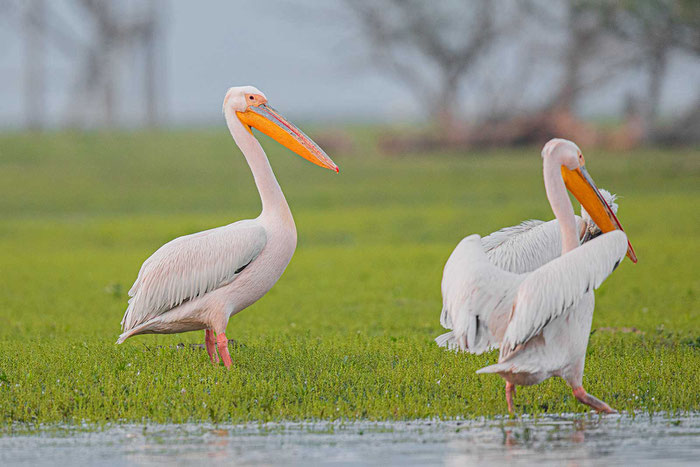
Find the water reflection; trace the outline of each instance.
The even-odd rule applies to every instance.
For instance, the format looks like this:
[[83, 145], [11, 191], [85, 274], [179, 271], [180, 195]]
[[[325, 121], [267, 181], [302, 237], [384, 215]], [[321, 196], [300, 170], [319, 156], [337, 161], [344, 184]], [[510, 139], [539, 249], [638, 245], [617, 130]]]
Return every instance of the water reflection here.
[[547, 417], [537, 420], [424, 421], [375, 423], [296, 423], [217, 426], [192, 424], [184, 425], [126, 425], [112, 426], [99, 431], [82, 431], [74, 427], [53, 428], [32, 434], [16, 434], [0, 437], [0, 465], [17, 464], [34, 465], [99, 463], [113, 465], [179, 463], [209, 463], [238, 465], [259, 464], [275, 465], [297, 463], [441, 464], [459, 466], [487, 463], [580, 465], [636, 464], [645, 465], [694, 463], [700, 456], [700, 413], [681, 417], [578, 416], [566, 417]]

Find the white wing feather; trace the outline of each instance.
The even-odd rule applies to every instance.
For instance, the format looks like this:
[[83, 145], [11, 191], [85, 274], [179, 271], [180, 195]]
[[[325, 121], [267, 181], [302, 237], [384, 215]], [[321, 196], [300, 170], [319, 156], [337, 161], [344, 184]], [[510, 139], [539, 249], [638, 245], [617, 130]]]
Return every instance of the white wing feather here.
[[225, 226], [177, 238], [165, 244], [143, 263], [136, 280], [129, 292], [130, 300], [122, 322], [123, 332], [131, 329], [189, 300], [194, 299], [233, 281], [243, 268], [258, 256], [266, 244], [266, 232], [255, 220], [244, 220]]
[[[504, 270], [515, 273], [523, 273], [533, 271], [561, 255], [561, 234], [557, 219], [546, 222], [538, 220], [527, 220], [518, 225], [504, 228], [490, 234], [482, 239], [482, 244], [488, 258], [496, 266]], [[582, 228], [583, 220], [577, 216], [576, 220], [578, 229]]]
[[627, 250], [627, 238], [624, 232], [616, 230], [592, 240], [560, 257], [555, 259], [528, 275], [518, 288], [515, 305], [501, 345], [501, 361], [513, 355], [517, 346], [525, 343], [540, 332], [551, 320], [559, 316], [578, 302], [584, 294], [599, 287], [602, 283], [614, 270], [624, 258]]
[[478, 354], [497, 347], [505, 331], [508, 316], [511, 310], [518, 284], [523, 280], [524, 276], [504, 271], [492, 265], [483, 250], [480, 237], [475, 234], [462, 240], [449, 258], [444, 270], [442, 286], [443, 306], [441, 324], [452, 331], [437, 338], [436, 342], [440, 345], [463, 350]]

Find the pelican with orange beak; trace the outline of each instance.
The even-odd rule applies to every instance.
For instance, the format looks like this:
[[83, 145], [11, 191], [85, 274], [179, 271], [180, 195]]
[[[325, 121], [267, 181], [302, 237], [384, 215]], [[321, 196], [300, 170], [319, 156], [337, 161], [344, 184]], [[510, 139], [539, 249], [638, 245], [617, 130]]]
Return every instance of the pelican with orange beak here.
[[[614, 412], [609, 405], [584, 391], [582, 381], [586, 351], [594, 309], [594, 291], [614, 271], [626, 255], [634, 262], [638, 260], [619, 221], [588, 173], [582, 153], [574, 143], [561, 139], [552, 139], [542, 149], [544, 181], [547, 196], [558, 223], [561, 236], [561, 256], [529, 272], [513, 272], [497, 267], [488, 257], [479, 235], [471, 235], [460, 242], [446, 263], [442, 284], [443, 304], [441, 324], [451, 331], [438, 337], [435, 341], [440, 345], [477, 354], [500, 347], [499, 363], [481, 369], [476, 373], [497, 373], [506, 380], [506, 398], [509, 412], [513, 413], [513, 400], [516, 385], [533, 386], [552, 376], [560, 376], [570, 385], [576, 398], [600, 412]], [[580, 233], [567, 188], [576, 198], [603, 233], [580, 246]]]
[[206, 347], [212, 363], [217, 364], [220, 358], [229, 369], [232, 364], [225, 332], [230, 317], [251, 305], [268, 292], [281, 276], [292, 257], [297, 243], [296, 227], [291, 212], [262, 147], [252, 133], [252, 127], [269, 136], [302, 157], [322, 167], [338, 172], [338, 167], [318, 145], [269, 105], [264, 94], [252, 86], [229, 88], [224, 100], [223, 111], [231, 135], [247, 160], [262, 202], [262, 212], [257, 218], [239, 221], [228, 225], [177, 238], [165, 244], [144, 262], [129, 293], [130, 298], [122, 322], [122, 333], [116, 343], [121, 343], [133, 335], [152, 333], [175, 333], [205, 329]]

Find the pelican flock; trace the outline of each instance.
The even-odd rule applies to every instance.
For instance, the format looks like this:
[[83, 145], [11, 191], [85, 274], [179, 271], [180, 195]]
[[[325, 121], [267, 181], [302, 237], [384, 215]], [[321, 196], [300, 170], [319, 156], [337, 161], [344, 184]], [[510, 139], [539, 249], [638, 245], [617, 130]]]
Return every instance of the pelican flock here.
[[[594, 291], [614, 271], [626, 255], [636, 263], [636, 255], [614, 212], [586, 170], [583, 155], [575, 144], [567, 140], [552, 139], [542, 149], [544, 182], [548, 198], [557, 222], [526, 224], [500, 231], [482, 239], [477, 235], [468, 236], [459, 243], [445, 265], [442, 283], [443, 306], [440, 323], [450, 331], [435, 339], [439, 345], [479, 354], [494, 348], [500, 348], [498, 363], [481, 369], [476, 373], [497, 373], [506, 380], [506, 398], [509, 412], [513, 413], [513, 400], [516, 385], [533, 385], [553, 376], [560, 376], [570, 385], [576, 398], [600, 412], [615, 412], [608, 405], [586, 392], [582, 385], [585, 356], [594, 308]], [[575, 216], [567, 187], [582, 205], [584, 218], [589, 218], [597, 227]]]
[[239, 221], [228, 225], [177, 238], [165, 244], [144, 262], [129, 293], [130, 299], [122, 321], [122, 333], [116, 343], [121, 343], [134, 335], [150, 333], [175, 333], [205, 329], [206, 347], [212, 363], [218, 363], [217, 348], [225, 367], [230, 368], [232, 363], [225, 331], [230, 317], [254, 303], [270, 290], [280, 277], [291, 259], [296, 247], [297, 233], [291, 212], [266, 156], [251, 129], [256, 128], [302, 157], [318, 165], [339, 172], [338, 166], [312, 140], [268, 105], [264, 94], [252, 86], [229, 88], [223, 103], [223, 111], [230, 133], [250, 166], [262, 203], [262, 212], [257, 218]]
[[[636, 255], [616, 216], [615, 196], [598, 189], [588, 173], [581, 150], [572, 142], [553, 138], [542, 150], [544, 182], [548, 199], [556, 219], [548, 222], [530, 221], [497, 231], [482, 239], [475, 234], [460, 241], [445, 265], [442, 283], [443, 306], [440, 322], [449, 331], [436, 339], [437, 344], [477, 354], [499, 347], [499, 363], [480, 369], [477, 373], [497, 373], [506, 380], [506, 400], [511, 414], [516, 385], [533, 385], [555, 375], [569, 383], [577, 400], [602, 412], [614, 412], [608, 405], [583, 390], [582, 381], [586, 351], [594, 308], [594, 292], [627, 255], [635, 263]], [[296, 249], [297, 235], [292, 214], [262, 147], [252, 133], [254, 127], [314, 164], [339, 172], [337, 165], [305, 134], [268, 105], [264, 94], [252, 86], [229, 88], [222, 108], [230, 133], [249, 164], [263, 207], [258, 217], [174, 239], [160, 248], [144, 262], [131, 289], [118, 343], [138, 334], [184, 332], [204, 329], [206, 347], [212, 363], [219, 363], [219, 356], [228, 369], [232, 364], [225, 332], [230, 317], [253, 304], [272, 288], [284, 271]], [[575, 216], [566, 188], [582, 203], [581, 217]]]

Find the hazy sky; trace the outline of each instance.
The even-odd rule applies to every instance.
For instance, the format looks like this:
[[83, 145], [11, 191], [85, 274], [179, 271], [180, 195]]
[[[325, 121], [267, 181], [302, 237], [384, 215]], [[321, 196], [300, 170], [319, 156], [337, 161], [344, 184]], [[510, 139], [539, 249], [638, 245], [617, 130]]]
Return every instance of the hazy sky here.
[[[231, 85], [251, 84], [262, 90], [276, 107], [288, 113], [315, 118], [382, 118], [411, 105], [402, 102], [411, 101], [402, 88], [393, 85], [372, 69], [362, 64], [361, 45], [357, 44], [356, 33], [332, 2], [307, 1], [268, 1], [206, 2], [206, 8], [202, 8], [202, 2], [173, 2], [170, 14], [172, 19], [169, 46], [170, 73], [169, 94], [172, 104], [178, 107], [176, 120], [185, 121], [190, 117], [206, 119], [220, 110], [223, 93]], [[368, 105], [378, 91], [389, 100], [385, 109], [370, 109]]]
[[[199, 2], [164, 0], [166, 45], [165, 52], [165, 122], [178, 125], [221, 123], [221, 101], [227, 88], [232, 85], [253, 84], [265, 92], [273, 105], [291, 117], [309, 120], [386, 120], [390, 119], [415, 120], [425, 113], [399, 83], [368, 65], [363, 56], [364, 46], [352, 21], [345, 13], [339, 0], [319, 1], [308, 0], [226, 1], [222, 0]], [[23, 121], [22, 48], [16, 16], [0, 12], [0, 90], [0, 127], [14, 127]], [[65, 119], [76, 69], [80, 62], [66, 57], [53, 47], [49, 47], [47, 72], [49, 87], [44, 110], [47, 120], [54, 124]], [[683, 59], [675, 61], [674, 70], [664, 89], [664, 107], [667, 112], [682, 106], [698, 89], [700, 67]], [[586, 99], [581, 109], [588, 114], [613, 114], [620, 108], [623, 96], [620, 90], [624, 83], [604, 87]], [[137, 123], [143, 110], [138, 88], [127, 88], [122, 94], [118, 109], [120, 121], [127, 124]], [[75, 7], [64, 0], [52, 2], [53, 9], [63, 22], [80, 30]], [[623, 81], [631, 82], [639, 88], [645, 84], [639, 74], [627, 76]], [[543, 76], [541, 88], [546, 89], [547, 81]]]

